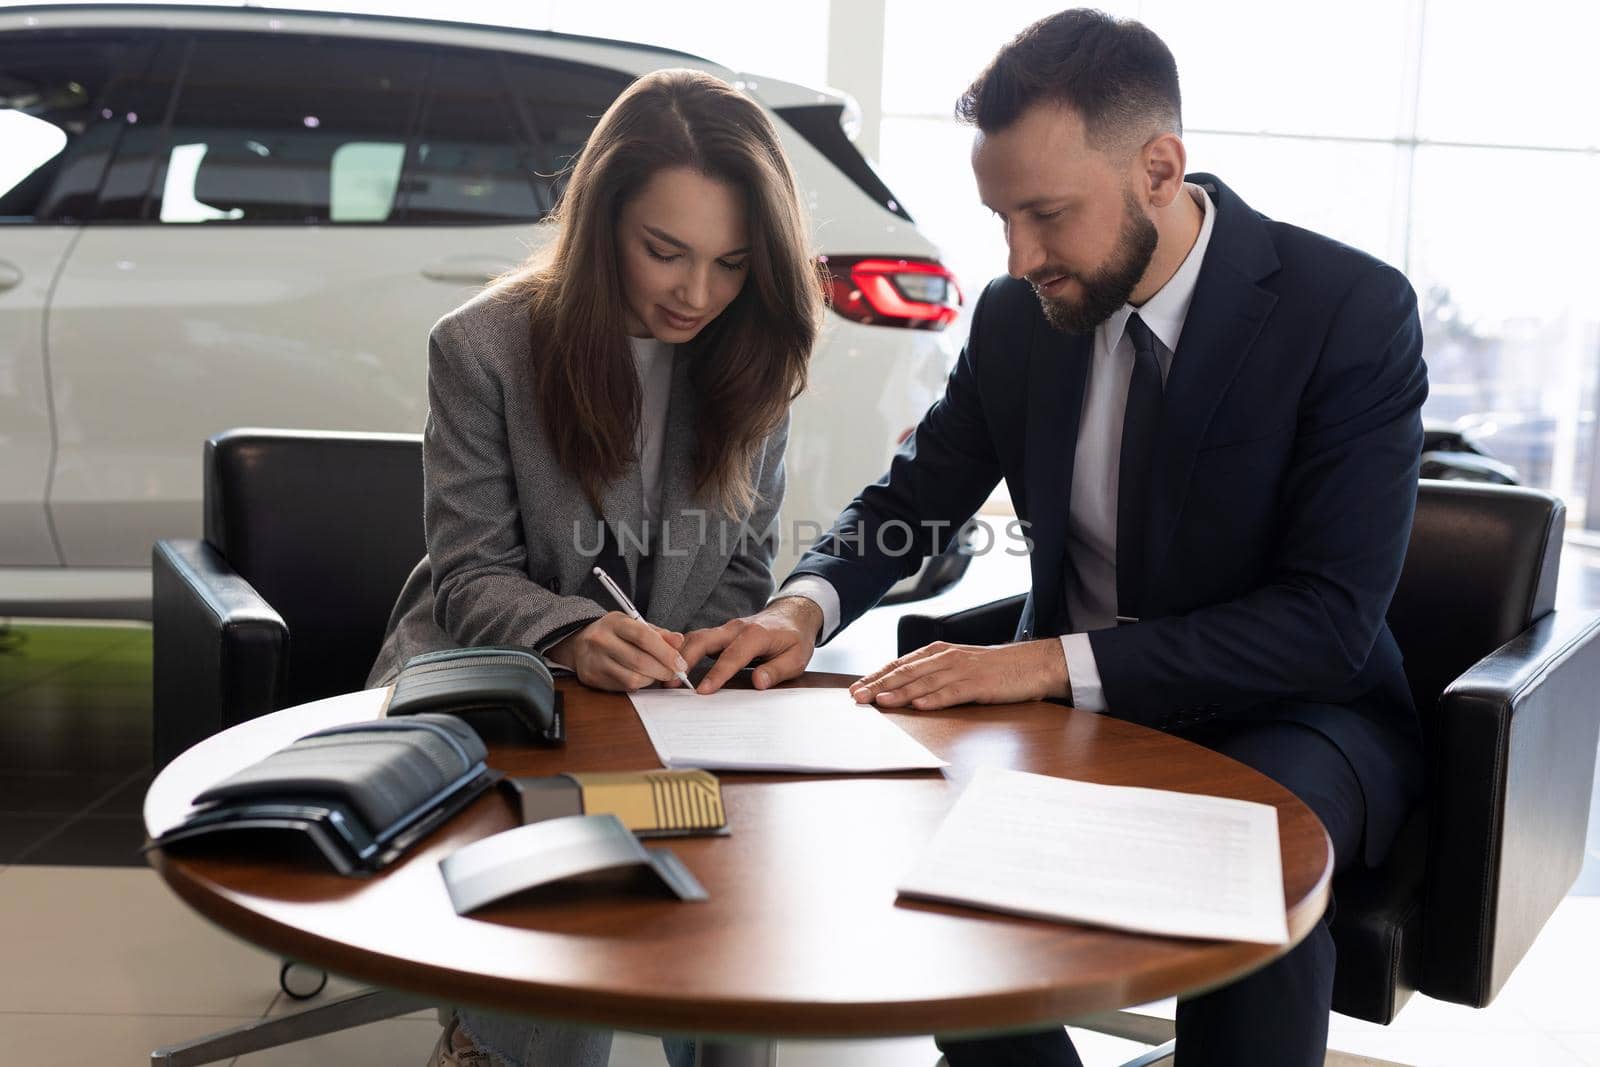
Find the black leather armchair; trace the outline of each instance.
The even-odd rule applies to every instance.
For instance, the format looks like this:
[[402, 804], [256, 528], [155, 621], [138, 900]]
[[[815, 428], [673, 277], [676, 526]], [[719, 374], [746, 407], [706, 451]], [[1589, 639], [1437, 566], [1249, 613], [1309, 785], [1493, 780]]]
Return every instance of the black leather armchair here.
[[[1563, 503], [1547, 493], [1521, 488], [1423, 480], [1404, 570], [1388, 618], [1402, 651], [1424, 729], [1429, 769], [1424, 802], [1408, 822], [1386, 863], [1377, 870], [1351, 869], [1335, 883], [1338, 960], [1333, 1006], [1341, 1013], [1380, 1023], [1390, 1022], [1413, 991], [1479, 1008], [1491, 1002], [1581, 870], [1600, 719], [1595, 693], [1600, 689], [1600, 618], [1553, 611], [1564, 517]], [[900, 654], [934, 641], [993, 644], [1011, 640], [1024, 597], [1018, 596], [944, 617], [906, 616], [899, 623]], [[1097, 1017], [1092, 1027], [1155, 1043], [1171, 1033]]]
[[158, 769], [191, 745], [223, 728], [282, 707], [361, 688], [404, 580], [424, 553], [420, 436], [243, 429], [221, 433], [204, 444], [204, 539], [157, 541], [153, 551], [153, 758]]
[[[401, 586], [425, 552], [422, 518], [423, 490], [420, 436], [238, 428], [208, 439], [204, 452], [204, 539], [162, 540], [153, 549], [153, 681], [154, 758], [158, 770], [191, 745], [229, 726], [274, 710], [361, 688], [376, 655]], [[392, 1017], [432, 1005], [428, 1000], [382, 990], [362, 990], [300, 1013], [273, 1017], [154, 1051], [152, 1064], [184, 1065], [210, 1063]], [[325, 973], [288, 961], [279, 972], [280, 987], [298, 999], [314, 996], [326, 983]]]

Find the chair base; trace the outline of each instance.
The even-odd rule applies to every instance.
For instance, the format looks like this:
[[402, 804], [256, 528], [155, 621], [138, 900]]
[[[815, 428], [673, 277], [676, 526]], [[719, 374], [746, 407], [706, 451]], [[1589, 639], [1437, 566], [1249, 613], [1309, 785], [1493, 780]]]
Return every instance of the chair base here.
[[1170, 1040], [1125, 1063], [1120, 1067], [1172, 1067], [1175, 1056], [1175, 1040]]
[[[1173, 1020], [1131, 1012], [1117, 1011], [1096, 1014], [1073, 1022], [1073, 1026], [1099, 1033], [1155, 1046], [1147, 1052], [1125, 1063], [1120, 1067], [1172, 1067], [1175, 1047]], [[1407, 1067], [1399, 1063], [1329, 1049], [1324, 1060], [1325, 1067]]]
[[[298, 1013], [246, 1024], [189, 1041], [156, 1049], [150, 1057], [151, 1067], [196, 1067], [410, 1013], [434, 1005], [433, 999], [382, 990], [366, 990]], [[1121, 1067], [1171, 1067], [1174, 1054], [1173, 1021], [1132, 1012], [1107, 1012], [1074, 1021], [1075, 1027], [1156, 1046]], [[697, 1045], [695, 1067], [776, 1067], [778, 1060], [776, 1042], [723, 1043], [702, 1041]], [[1329, 1049], [1324, 1067], [1406, 1067], [1392, 1062]]]
[[[436, 1005], [436, 999], [371, 988], [294, 1014], [253, 1022], [174, 1045], [160, 1047], [151, 1053], [150, 1067], [197, 1067], [391, 1018]], [[702, 1041], [697, 1044], [695, 1067], [778, 1067], [776, 1042], [724, 1042]]]
[[777, 1046], [775, 1042], [723, 1043], [701, 1040], [696, 1043], [695, 1067], [777, 1067], [778, 1061]]
[[229, 1060], [237, 1056], [280, 1046], [407, 1014], [434, 1005], [437, 999], [374, 989], [355, 993], [337, 1000], [292, 1014], [250, 1023], [179, 1044], [158, 1048], [150, 1054], [151, 1067], [192, 1067]]

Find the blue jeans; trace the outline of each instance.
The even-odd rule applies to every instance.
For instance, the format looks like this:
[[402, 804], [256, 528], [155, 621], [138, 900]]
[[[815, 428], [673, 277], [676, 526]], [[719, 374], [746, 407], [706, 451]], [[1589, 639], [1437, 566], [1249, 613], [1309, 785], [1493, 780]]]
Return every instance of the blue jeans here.
[[[582, 1028], [478, 1011], [462, 1010], [459, 1014], [462, 1025], [477, 1045], [501, 1061], [495, 1067], [607, 1067], [613, 1035], [610, 1030]], [[694, 1067], [695, 1042], [682, 1038], [662, 1038], [663, 1049], [669, 1067]]]

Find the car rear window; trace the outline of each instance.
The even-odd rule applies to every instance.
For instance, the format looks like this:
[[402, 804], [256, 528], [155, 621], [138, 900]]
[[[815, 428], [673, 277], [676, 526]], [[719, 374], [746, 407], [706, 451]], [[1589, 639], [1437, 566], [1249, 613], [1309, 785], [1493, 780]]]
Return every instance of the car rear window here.
[[841, 123], [843, 104], [829, 103], [775, 109], [777, 114], [799, 133], [862, 191], [880, 205], [909, 222], [914, 221], [872, 166], [849, 139]]

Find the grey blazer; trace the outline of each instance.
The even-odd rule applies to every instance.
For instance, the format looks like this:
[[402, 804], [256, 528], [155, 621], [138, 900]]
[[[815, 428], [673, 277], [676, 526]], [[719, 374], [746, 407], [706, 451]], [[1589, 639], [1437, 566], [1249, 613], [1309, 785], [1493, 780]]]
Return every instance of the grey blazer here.
[[[410, 656], [443, 648], [495, 645], [541, 649], [549, 639], [616, 608], [592, 573], [602, 541], [602, 521], [610, 527], [632, 583], [637, 579], [644, 524], [641, 475], [636, 465], [607, 491], [599, 513], [556, 460], [532, 390], [530, 338], [525, 304], [489, 289], [441, 319], [432, 329], [429, 344], [429, 411], [423, 440], [425, 555], [402, 589], [367, 685], [387, 685]], [[692, 494], [695, 403], [686, 357], [675, 359], [662, 458], [660, 520], [650, 531], [654, 572], [648, 604], [637, 605], [649, 621], [674, 631], [714, 626], [762, 608], [774, 590], [771, 566], [776, 549], [776, 519], [785, 488], [784, 454], [789, 422], [768, 438], [755, 473], [755, 510], [740, 523]]]

